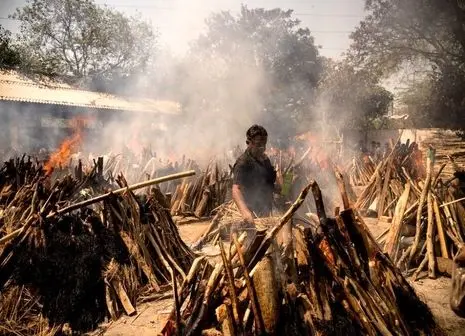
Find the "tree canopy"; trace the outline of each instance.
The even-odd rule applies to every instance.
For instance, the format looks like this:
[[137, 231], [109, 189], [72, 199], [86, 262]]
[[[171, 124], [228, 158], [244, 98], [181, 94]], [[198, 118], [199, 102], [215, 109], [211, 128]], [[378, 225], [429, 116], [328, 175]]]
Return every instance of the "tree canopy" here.
[[134, 17], [128, 17], [113, 9], [96, 5], [93, 0], [29, 0], [24, 7], [18, 9], [12, 17], [21, 20], [21, 29], [17, 44], [18, 48], [24, 56], [25, 66], [36, 72], [52, 75], [58, 75], [76, 81], [99, 81], [125, 77], [140, 71], [144, 68], [153, 52], [156, 40], [156, 35], [149, 24]]
[[[388, 75], [400, 69], [408, 63], [420, 68], [428, 74], [425, 78], [421, 78], [419, 88], [424, 90], [425, 86], [431, 89], [426, 102], [412, 100], [413, 97], [423, 97], [423, 94], [413, 94], [412, 90], [408, 91], [404, 101], [415, 103], [417, 108], [416, 117], [421, 117], [422, 126], [438, 126], [461, 127], [465, 126], [463, 92], [465, 92], [465, 9], [461, 3], [455, 0], [366, 0], [366, 8], [370, 13], [352, 35], [353, 42], [350, 53], [352, 63], [373, 73]], [[420, 114], [417, 109], [423, 110]], [[448, 117], [444, 118], [446, 111]]]
[[242, 6], [239, 15], [234, 15], [229, 12], [214, 13], [207, 21], [207, 31], [192, 44], [188, 59], [181, 69], [182, 83], [177, 88], [181, 93], [183, 88], [188, 89], [195, 85], [198, 94], [189, 96], [188, 106], [220, 112], [222, 118], [229, 118], [230, 123], [237, 124], [239, 114], [244, 122], [264, 122], [275, 136], [284, 138], [295, 130], [301, 119], [310, 116], [314, 93], [322, 72], [322, 60], [309, 29], [300, 27], [300, 21], [294, 18], [291, 10], [272, 9], [268, 10], [260, 8], [252, 9]]
[[11, 32], [7, 30], [2, 26], [0, 24], [0, 68], [11, 68], [19, 66], [21, 62], [20, 54], [12, 47]]
[[389, 112], [393, 102], [393, 94], [378, 84], [379, 78], [373, 75], [370, 71], [358, 70], [345, 61], [336, 62], [328, 61], [325, 69], [325, 73], [320, 83], [319, 92], [320, 101], [319, 104], [323, 120], [336, 126], [357, 129], [367, 129], [381, 126], [380, 122], [387, 113]]

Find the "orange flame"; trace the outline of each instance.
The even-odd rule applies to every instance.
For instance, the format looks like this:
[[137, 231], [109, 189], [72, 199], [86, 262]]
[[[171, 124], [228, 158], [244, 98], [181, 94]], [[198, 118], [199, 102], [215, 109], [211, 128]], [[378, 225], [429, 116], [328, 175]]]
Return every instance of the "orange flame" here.
[[85, 123], [85, 120], [80, 118], [74, 118], [70, 123], [74, 129], [74, 134], [63, 141], [58, 150], [53, 153], [52, 154], [47, 162], [44, 167], [46, 175], [50, 175], [56, 167], [63, 166], [67, 164], [71, 155], [79, 147], [82, 142], [82, 128]]

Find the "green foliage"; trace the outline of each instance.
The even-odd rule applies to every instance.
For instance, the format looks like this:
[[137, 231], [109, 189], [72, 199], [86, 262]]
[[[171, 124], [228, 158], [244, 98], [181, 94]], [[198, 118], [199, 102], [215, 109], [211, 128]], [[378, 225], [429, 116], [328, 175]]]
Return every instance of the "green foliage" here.
[[393, 101], [393, 94], [378, 84], [378, 78], [370, 72], [362, 70], [357, 70], [345, 61], [337, 63], [328, 61], [325, 74], [320, 84], [320, 103], [324, 119], [331, 124], [346, 128], [359, 129], [378, 128], [382, 127], [382, 119], [388, 113]]
[[21, 21], [21, 33], [17, 43], [25, 59], [26, 67], [38, 73], [62, 76], [74, 81], [107, 80], [129, 76], [143, 69], [152, 54], [156, 37], [149, 24], [133, 17], [128, 17], [112, 9], [96, 5], [93, 0], [28, 0], [27, 4], [17, 10], [13, 17]]
[[408, 111], [417, 122], [426, 127], [465, 127], [464, 109], [465, 75], [465, 8], [460, 2], [452, 0], [366, 0], [366, 8], [371, 14], [363, 21], [352, 35], [353, 41], [350, 54], [353, 64], [372, 73], [389, 75], [400, 69], [408, 63], [417, 67], [419, 63], [428, 74], [424, 80], [413, 84], [412, 88], [404, 93], [403, 101], [408, 104]]
[[11, 38], [11, 32], [5, 29], [0, 25], [0, 68], [13, 68], [19, 66], [21, 62], [20, 54], [12, 47]]

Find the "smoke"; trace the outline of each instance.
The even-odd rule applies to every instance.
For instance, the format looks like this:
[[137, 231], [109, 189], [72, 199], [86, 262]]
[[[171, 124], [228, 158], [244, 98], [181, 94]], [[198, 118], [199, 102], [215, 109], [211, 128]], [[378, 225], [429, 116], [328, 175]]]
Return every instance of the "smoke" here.
[[[199, 8], [188, 1], [176, 1], [170, 7], [171, 20], [177, 28], [168, 35], [160, 37], [160, 48], [148, 73], [132, 79], [131, 85], [124, 84], [128, 96], [147, 96], [179, 102], [182, 107], [182, 114], [177, 117], [166, 116], [162, 122], [150, 121], [151, 116], [138, 114], [113, 121], [105, 126], [99, 148], [94, 148], [97, 153], [103, 148], [111, 148], [116, 151], [125, 147], [150, 147], [158, 156], [180, 158], [183, 154], [203, 164], [215, 157], [222, 156], [228, 153], [235, 147], [245, 145], [245, 132], [252, 124], [257, 123], [279, 129], [279, 125], [267, 125], [263, 101], [265, 97], [268, 78], [263, 66], [257, 59], [257, 46], [246, 40], [239, 41], [240, 46], [235, 47], [233, 55], [228, 48], [209, 48], [201, 43], [205, 27], [205, 18], [210, 13], [208, 7], [214, 8], [213, 3]], [[173, 52], [164, 46], [167, 39], [171, 40], [169, 44], [174, 45], [173, 40], [179, 40], [179, 45], [190, 46], [183, 54], [181, 48]], [[236, 37], [233, 31], [221, 31], [225, 41]], [[273, 133], [268, 136], [273, 142]], [[190, 43], [185, 42], [187, 38], [191, 39]], [[220, 5], [227, 7], [227, 2]], [[196, 11], [189, 10], [192, 6]]]
[[[201, 37], [207, 32], [205, 20], [212, 12], [233, 9], [232, 16], [241, 9], [234, 1], [204, 1], [200, 7], [198, 3], [185, 0], [170, 1], [167, 11], [156, 8], [149, 8], [143, 13], [156, 27], [161, 15], [170, 16], [168, 21], [176, 28], [160, 36], [159, 47], [151, 66], [146, 72], [134, 77], [129, 81], [114, 82], [113, 91], [120, 91], [131, 97], [149, 97], [162, 100], [170, 100], [181, 103], [182, 109], [181, 115], [177, 116], [130, 112], [124, 113], [116, 113], [108, 117], [113, 112], [103, 111], [92, 111], [96, 116], [105, 115], [103, 127], [84, 137], [83, 151], [91, 153], [95, 156], [111, 153], [115, 154], [129, 152], [141, 154], [143, 148], [148, 148], [159, 157], [177, 159], [184, 155], [204, 164], [214, 157], [225, 155], [238, 145], [244, 147], [246, 130], [254, 123], [262, 124], [269, 130], [281, 130], [289, 127], [283, 120], [273, 121], [264, 103], [270, 95], [283, 93], [270, 91], [270, 72], [265, 70], [264, 65], [256, 56], [261, 53], [260, 46], [246, 39], [238, 40], [234, 30], [225, 30], [220, 32], [224, 41], [235, 38], [237, 42], [233, 50], [216, 46], [207, 48]], [[55, 139], [49, 139], [49, 147], [56, 147], [63, 139], [63, 132], [58, 132]], [[277, 135], [269, 132], [269, 142], [275, 142]], [[85, 108], [79, 109], [84, 115], [88, 113]], [[112, 1], [104, 1], [111, 6]]]

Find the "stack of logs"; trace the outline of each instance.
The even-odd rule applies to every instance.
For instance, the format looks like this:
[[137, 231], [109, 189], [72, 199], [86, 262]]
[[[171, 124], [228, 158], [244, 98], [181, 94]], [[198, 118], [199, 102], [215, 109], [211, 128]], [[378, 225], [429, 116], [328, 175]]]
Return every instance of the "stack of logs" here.
[[354, 156], [351, 161], [347, 169], [346, 169], [351, 185], [356, 186], [364, 186], [368, 184], [376, 168], [376, 166], [370, 156], [366, 155], [361, 155], [359, 156]]
[[[229, 249], [220, 241], [221, 261], [213, 265], [202, 257], [196, 259], [182, 284], [173, 283], [175, 301], [173, 309], [162, 331], [163, 335], [343, 335], [443, 335], [428, 308], [418, 297], [399, 271], [382, 252], [357, 213], [349, 207], [348, 198], [344, 191], [344, 185], [340, 182], [345, 209], [334, 218], [327, 218], [320, 190], [315, 182], [311, 182], [302, 192], [297, 200], [274, 227], [264, 232], [258, 232], [253, 240], [245, 244], [247, 232], [238, 237], [234, 235]], [[302, 203], [311, 189], [314, 196], [320, 225], [316, 231], [303, 227], [296, 227], [295, 258], [283, 259], [276, 249], [275, 236]], [[287, 262], [293, 262], [296, 267], [284, 268]]]
[[[462, 190], [450, 186], [439, 178], [445, 165], [444, 163], [436, 173], [433, 169], [435, 153], [433, 149], [429, 149], [427, 154], [426, 179], [419, 181], [409, 179], [405, 182], [404, 189], [396, 204], [390, 228], [378, 238], [385, 252], [389, 254], [392, 260], [403, 270], [412, 272], [415, 280], [423, 270], [427, 269], [429, 278], [435, 278], [438, 272], [450, 274], [450, 268], [451, 260], [463, 244], [465, 235], [465, 206], [457, 198], [464, 195]], [[465, 183], [465, 173], [456, 170], [456, 176], [459, 182], [458, 186]]]
[[177, 184], [174, 192], [171, 198], [171, 215], [181, 215], [185, 216], [192, 215], [198, 218], [206, 216], [210, 216], [211, 212], [225, 202], [232, 182], [231, 173], [220, 168], [218, 162], [211, 162], [203, 172], [196, 178], [183, 179], [182, 183]]
[[[103, 157], [93, 161], [93, 165], [97, 166], [102, 165], [100, 169], [103, 176], [108, 176], [112, 179], [119, 174], [123, 175], [131, 182], [160, 177], [186, 170], [195, 170], [198, 175], [194, 178], [187, 178], [180, 181], [169, 181], [160, 185], [160, 189], [168, 198], [172, 215], [184, 217], [193, 216], [198, 218], [210, 216], [211, 212], [226, 201], [227, 193], [231, 183], [231, 172], [223, 168], [217, 160], [210, 161], [205, 170], [201, 170], [195, 161], [183, 158], [179, 163], [167, 162], [163, 163], [155, 157], [143, 156], [132, 163], [127, 157], [109, 155], [103, 163]], [[70, 169], [65, 166], [60, 169], [56, 169], [55, 176], [63, 176], [69, 174]], [[77, 167], [89, 166], [90, 160], [86, 159], [85, 161], [75, 160]], [[70, 160], [70, 164], [74, 161]]]
[[172, 179], [185, 177], [195, 173], [191, 172], [144, 182], [137, 185], [128, 186], [123, 176], [114, 178], [120, 188], [109, 192], [114, 187], [101, 174], [101, 165], [84, 174], [80, 168], [76, 170], [80, 178], [69, 175], [53, 181], [45, 175], [40, 165], [23, 157], [9, 161], [0, 170], [0, 335], [29, 334], [53, 335], [72, 330], [80, 333], [94, 328], [108, 316], [115, 319], [123, 313], [131, 315], [136, 313], [135, 306], [138, 300], [160, 296], [174, 276], [185, 278], [194, 258], [193, 252], [184, 244], [170, 215], [168, 202], [158, 189], [153, 188], [142, 194], [134, 194], [134, 190]]
[[392, 217], [396, 203], [403, 192], [405, 183], [412, 180], [417, 181], [424, 177], [424, 165], [421, 160], [422, 155], [415, 143], [409, 144], [402, 144], [398, 142], [384, 159], [379, 162], [374, 172], [371, 176], [367, 184], [358, 198], [355, 207], [363, 212], [371, 211], [375, 213], [379, 218], [385, 215]]

